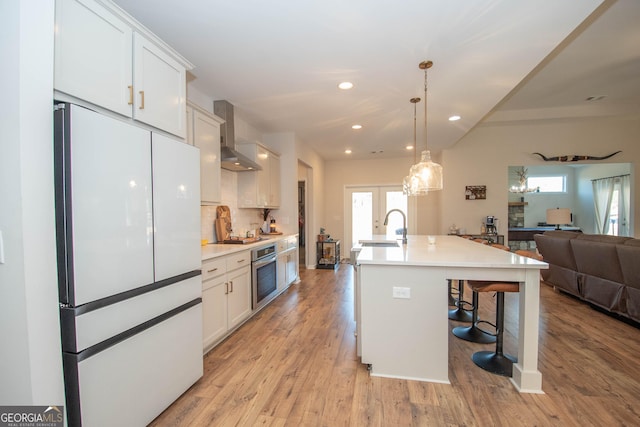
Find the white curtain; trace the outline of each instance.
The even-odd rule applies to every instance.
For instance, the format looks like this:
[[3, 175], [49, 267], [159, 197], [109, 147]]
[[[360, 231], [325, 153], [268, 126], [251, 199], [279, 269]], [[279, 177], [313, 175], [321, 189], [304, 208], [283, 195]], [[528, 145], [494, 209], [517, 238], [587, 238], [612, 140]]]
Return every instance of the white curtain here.
[[629, 227], [630, 215], [630, 197], [631, 193], [630, 188], [630, 175], [625, 175], [620, 177], [619, 204], [619, 213], [620, 221], [619, 236], [631, 236]]
[[614, 189], [615, 178], [606, 178], [594, 180], [592, 182], [593, 189], [595, 210], [596, 232], [598, 234], [608, 234], [610, 225], [609, 219], [612, 197]]

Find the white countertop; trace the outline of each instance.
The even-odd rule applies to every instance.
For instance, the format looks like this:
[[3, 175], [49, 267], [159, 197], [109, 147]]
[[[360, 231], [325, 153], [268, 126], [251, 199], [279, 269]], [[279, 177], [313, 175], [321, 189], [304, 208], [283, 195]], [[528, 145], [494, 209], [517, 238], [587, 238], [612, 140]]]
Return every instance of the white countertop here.
[[[427, 236], [421, 235], [409, 235], [407, 244], [396, 247], [362, 247], [357, 259], [358, 264], [401, 265], [424, 266], [478, 267], [519, 268], [525, 266], [529, 268], [548, 269], [548, 263], [539, 261], [465, 239], [458, 236], [440, 235], [436, 236], [435, 244], [429, 244]], [[372, 237], [370, 242], [383, 241], [389, 240], [385, 235]]]
[[249, 250], [273, 244], [279, 241], [296, 235], [295, 232], [291, 234], [275, 235], [269, 235], [268, 237], [262, 236], [262, 240], [254, 243], [246, 244], [225, 244], [211, 243], [201, 247], [202, 251], [202, 261], [246, 250]]

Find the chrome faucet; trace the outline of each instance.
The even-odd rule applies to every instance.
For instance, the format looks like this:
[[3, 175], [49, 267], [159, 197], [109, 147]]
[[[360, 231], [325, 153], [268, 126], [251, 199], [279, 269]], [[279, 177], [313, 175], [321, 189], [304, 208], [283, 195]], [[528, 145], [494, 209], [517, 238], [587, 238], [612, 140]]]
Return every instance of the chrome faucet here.
[[385, 217], [384, 221], [384, 225], [387, 226], [388, 222], [388, 218], [391, 213], [395, 211], [400, 213], [402, 215], [403, 219], [403, 227], [402, 242], [403, 244], [407, 244], [407, 234], [406, 217], [405, 213], [402, 210], [398, 209], [393, 209], [389, 211], [388, 211]]

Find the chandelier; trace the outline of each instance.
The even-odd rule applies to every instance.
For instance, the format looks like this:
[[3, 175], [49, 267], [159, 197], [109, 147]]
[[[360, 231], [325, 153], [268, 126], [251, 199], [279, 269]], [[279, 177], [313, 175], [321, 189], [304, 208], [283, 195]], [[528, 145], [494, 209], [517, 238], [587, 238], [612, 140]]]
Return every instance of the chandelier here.
[[531, 188], [527, 187], [527, 169], [523, 167], [515, 171], [515, 172], [518, 177], [518, 185], [512, 185], [509, 190], [512, 193], [528, 193], [535, 192], [539, 191], [539, 187]]
[[[443, 170], [442, 166], [432, 161], [427, 142], [427, 70], [432, 67], [433, 61], [424, 61], [419, 64], [419, 68], [424, 70], [425, 74], [424, 95], [425, 93], [424, 126], [425, 149], [421, 154], [421, 160], [410, 168], [409, 175], [403, 180], [403, 191], [408, 195], [413, 196], [426, 195], [430, 191], [442, 190], [443, 186]], [[415, 113], [414, 115], [414, 139], [415, 137]]]

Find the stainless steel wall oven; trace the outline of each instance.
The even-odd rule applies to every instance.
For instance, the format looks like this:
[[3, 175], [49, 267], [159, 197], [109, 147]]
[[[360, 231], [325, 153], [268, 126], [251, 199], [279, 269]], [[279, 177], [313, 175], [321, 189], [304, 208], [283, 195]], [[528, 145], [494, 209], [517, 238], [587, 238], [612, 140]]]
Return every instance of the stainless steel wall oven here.
[[252, 250], [251, 254], [252, 260], [252, 308], [255, 310], [261, 308], [274, 298], [277, 294], [277, 277], [276, 254], [276, 244]]

